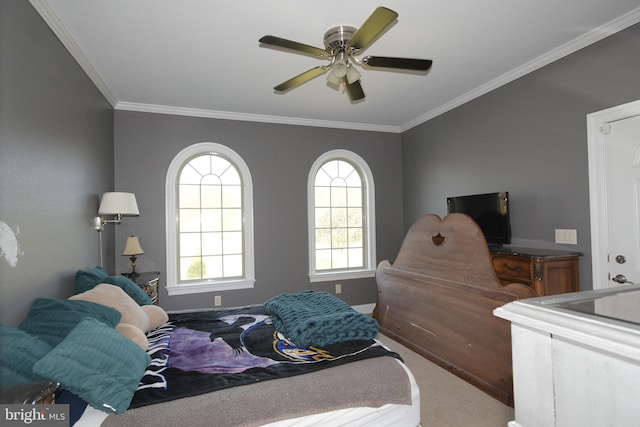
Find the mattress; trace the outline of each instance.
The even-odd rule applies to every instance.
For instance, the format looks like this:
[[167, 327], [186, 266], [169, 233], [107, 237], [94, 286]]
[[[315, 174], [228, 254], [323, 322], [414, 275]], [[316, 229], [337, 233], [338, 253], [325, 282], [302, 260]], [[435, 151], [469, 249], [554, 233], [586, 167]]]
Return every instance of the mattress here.
[[[400, 360], [388, 358], [394, 363], [401, 367], [408, 380], [410, 387], [410, 404], [401, 404], [391, 403], [376, 407], [358, 407], [346, 408], [316, 413], [304, 416], [285, 419], [264, 424], [256, 424], [248, 419], [241, 423], [245, 426], [252, 425], [264, 427], [307, 427], [324, 425], [351, 427], [377, 426], [381, 427], [412, 426], [418, 426], [420, 422], [420, 390], [411, 371]], [[74, 426], [79, 427], [93, 427], [100, 426], [110, 415], [89, 406]], [[140, 420], [134, 415], [143, 408], [128, 411], [127, 420], [118, 415], [117, 423], [123, 427], [130, 425], [139, 425]], [[173, 421], [165, 416], [160, 415], [163, 411], [158, 408], [153, 409], [154, 404], [146, 409], [157, 413], [159, 418], [155, 423], [156, 426], [172, 425]], [[215, 393], [226, 393], [230, 391], [222, 390], [211, 394], [209, 399], [214, 401], [227, 400], [215, 397]], [[354, 389], [361, 389], [364, 385], [357, 382], [353, 384]], [[219, 414], [216, 420], [221, 421]]]

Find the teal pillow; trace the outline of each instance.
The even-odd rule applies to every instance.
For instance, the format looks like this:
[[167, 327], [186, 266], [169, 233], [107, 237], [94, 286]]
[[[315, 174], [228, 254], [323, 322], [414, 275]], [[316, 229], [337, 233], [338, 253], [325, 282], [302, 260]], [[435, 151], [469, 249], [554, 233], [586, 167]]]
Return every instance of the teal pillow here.
[[106, 325], [92, 318], [85, 318], [68, 335], [64, 341], [33, 366], [33, 371], [51, 381], [59, 382], [62, 388], [75, 394], [97, 409], [110, 413], [121, 413], [127, 410], [146, 368], [151, 362], [150, 356], [132, 341]]
[[94, 318], [113, 328], [120, 322], [121, 313], [112, 307], [86, 301], [64, 300], [44, 298], [35, 299], [25, 320], [19, 325], [20, 329], [44, 341], [53, 347], [61, 343], [71, 330], [86, 317]]
[[45, 342], [19, 329], [7, 326], [0, 325], [0, 387], [9, 387], [32, 383], [36, 382], [45, 381], [45, 378], [33, 373], [32, 369], [34, 364], [51, 351], [52, 347]]
[[109, 276], [107, 272], [101, 267], [96, 267], [92, 269], [86, 269], [78, 270], [75, 275], [74, 280], [74, 289], [76, 294], [84, 292], [93, 288], [98, 284], [103, 282], [103, 280]]
[[151, 305], [152, 302], [148, 295], [142, 290], [143, 289], [125, 276], [110, 276], [105, 278], [102, 283], [106, 283], [118, 286], [124, 290], [138, 305]]

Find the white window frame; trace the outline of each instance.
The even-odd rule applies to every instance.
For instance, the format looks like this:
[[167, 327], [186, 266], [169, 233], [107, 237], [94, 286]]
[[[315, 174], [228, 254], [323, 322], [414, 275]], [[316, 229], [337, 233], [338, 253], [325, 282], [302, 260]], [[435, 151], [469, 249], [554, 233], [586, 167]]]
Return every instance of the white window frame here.
[[[309, 252], [309, 277], [311, 282], [317, 282], [374, 277], [377, 265], [376, 256], [375, 189], [373, 175], [367, 163], [356, 153], [342, 149], [336, 149], [323, 154], [313, 164], [309, 173], [307, 193], [308, 197], [308, 230]], [[366, 259], [364, 268], [316, 271], [315, 266], [315, 184], [316, 174], [325, 163], [332, 160], [347, 160], [362, 174], [364, 189], [364, 198], [363, 202], [365, 227], [364, 233], [365, 237], [365, 255]]]
[[[255, 282], [254, 253], [253, 211], [252, 180], [250, 172], [245, 162], [235, 151], [221, 144], [210, 142], [203, 142], [194, 144], [180, 151], [171, 162], [167, 171], [165, 188], [166, 226], [166, 263], [167, 271], [166, 286], [169, 296], [217, 291], [253, 288]], [[179, 214], [177, 204], [177, 182], [181, 170], [185, 163], [197, 155], [212, 153], [219, 154], [230, 161], [237, 167], [243, 183], [243, 218], [245, 275], [240, 279], [204, 279], [200, 281], [187, 284], [178, 284], [179, 267], [177, 260], [177, 238], [179, 222]]]

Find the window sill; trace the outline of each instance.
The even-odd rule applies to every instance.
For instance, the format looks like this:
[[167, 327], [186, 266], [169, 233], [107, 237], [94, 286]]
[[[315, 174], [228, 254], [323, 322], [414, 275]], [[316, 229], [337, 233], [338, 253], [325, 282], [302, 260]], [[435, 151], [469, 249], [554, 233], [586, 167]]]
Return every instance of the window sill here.
[[168, 296], [202, 293], [209, 292], [244, 289], [249, 289], [254, 287], [255, 280], [251, 279], [249, 280], [243, 280], [223, 282], [204, 282], [189, 284], [184, 284], [180, 285], [176, 284], [167, 287]]
[[339, 271], [334, 271], [322, 273], [313, 273], [309, 274], [310, 282], [319, 282], [339, 280], [345, 280], [354, 279], [375, 277], [376, 269], [367, 269], [365, 270]]

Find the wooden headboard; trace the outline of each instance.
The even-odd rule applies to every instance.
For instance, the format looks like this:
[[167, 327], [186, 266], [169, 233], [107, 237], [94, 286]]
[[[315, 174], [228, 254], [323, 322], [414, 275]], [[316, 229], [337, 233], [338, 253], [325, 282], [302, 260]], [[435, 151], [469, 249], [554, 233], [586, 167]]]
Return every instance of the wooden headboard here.
[[426, 215], [414, 223], [407, 234], [395, 262], [381, 261], [376, 271], [377, 291], [377, 303], [373, 313], [384, 334], [398, 341], [508, 405], [513, 406], [510, 323], [494, 316], [492, 310], [513, 300], [538, 296], [531, 287], [517, 283], [501, 285], [493, 268], [487, 244], [481, 230], [471, 218], [463, 214], [453, 213], [442, 219], [436, 215]]

